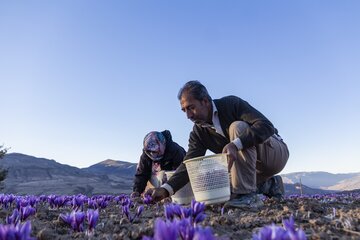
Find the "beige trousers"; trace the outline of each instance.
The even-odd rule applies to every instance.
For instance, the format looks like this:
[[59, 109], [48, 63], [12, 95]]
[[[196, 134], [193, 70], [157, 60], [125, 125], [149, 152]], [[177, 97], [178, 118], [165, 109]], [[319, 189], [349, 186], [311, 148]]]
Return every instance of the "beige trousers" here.
[[[238, 158], [233, 165], [230, 172], [231, 177], [232, 193], [240, 194], [244, 194], [256, 191], [256, 185], [265, 181], [282, 170], [285, 166], [289, 157], [289, 152], [287, 146], [281, 139], [274, 135], [273, 135], [263, 143], [256, 146], [240, 150], [238, 153]], [[230, 125], [229, 130], [230, 139], [231, 141], [235, 139], [249, 126], [246, 122], [240, 121], [235, 121]]]

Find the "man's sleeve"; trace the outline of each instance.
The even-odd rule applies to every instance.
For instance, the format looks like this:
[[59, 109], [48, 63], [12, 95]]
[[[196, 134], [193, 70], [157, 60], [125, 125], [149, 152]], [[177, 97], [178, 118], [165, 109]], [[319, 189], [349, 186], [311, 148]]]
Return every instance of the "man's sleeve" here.
[[[170, 194], [172, 194], [171, 191], [172, 190], [174, 194], [189, 182], [188, 172], [184, 163], [181, 163], [174, 174], [163, 187], [167, 189]], [[184, 160], [205, 155], [206, 151], [197, 134], [193, 130], [190, 134], [189, 144], [189, 148]]]
[[237, 119], [246, 122], [251, 126], [240, 134], [239, 138], [241, 142], [243, 148], [246, 148], [257, 145], [262, 143], [275, 133], [275, 129], [272, 123], [261, 113], [245, 101], [239, 98], [234, 99], [235, 109], [235, 114], [237, 115]]
[[173, 163], [173, 169], [175, 169], [179, 167], [179, 166], [183, 161], [186, 153], [184, 149], [179, 145], [175, 143], [174, 142], [176, 149], [176, 150], [174, 155], [172, 159]]

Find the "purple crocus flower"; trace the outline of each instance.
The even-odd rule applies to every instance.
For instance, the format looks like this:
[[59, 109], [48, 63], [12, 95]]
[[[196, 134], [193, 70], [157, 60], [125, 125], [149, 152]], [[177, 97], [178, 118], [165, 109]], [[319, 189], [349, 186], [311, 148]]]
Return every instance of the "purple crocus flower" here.
[[143, 203], [147, 205], [151, 204], [152, 200], [152, 199], [151, 195], [147, 194], [146, 194], [143, 199]]
[[122, 202], [123, 199], [127, 197], [125, 194], [121, 194], [118, 196], [114, 197], [115, 202], [118, 204], [121, 202]]
[[169, 205], [165, 205], [164, 208], [165, 215], [168, 220], [172, 220], [175, 217], [181, 218], [185, 218], [190, 213], [187, 210], [187, 209], [181, 207], [180, 205], [176, 204], [167, 204]]
[[19, 223], [18, 227], [20, 228], [20, 232], [21, 238], [18, 239], [25, 240], [29, 240], [34, 239], [30, 237], [31, 229], [31, 225], [30, 221], [26, 221], [25, 223], [21, 225]]
[[192, 240], [215, 240], [215, 236], [214, 236], [210, 227], [205, 227], [207, 228], [196, 228]]
[[267, 226], [263, 227], [257, 235], [255, 233], [253, 236], [253, 240], [261, 240], [282, 239], [301, 240], [305, 240], [307, 239], [305, 234], [302, 229], [297, 230], [295, 229], [294, 220], [291, 216], [289, 220], [283, 220], [283, 224], [284, 228], [277, 226], [274, 224]]
[[79, 196], [74, 196], [73, 199], [72, 205], [74, 210], [77, 210], [81, 209], [82, 211], [83, 207], [83, 206], [85, 199], [86, 198], [82, 195], [77, 195]]
[[94, 200], [89, 198], [88, 201], [88, 208], [94, 209], [98, 208], [97, 202]]
[[290, 238], [291, 239], [297, 239], [302, 240], [306, 239], [306, 236], [302, 229], [298, 229], [296, 232], [295, 222], [293, 218], [293, 216], [291, 216], [289, 220], [284, 219], [283, 221], [283, 225], [286, 231], [286, 233]]
[[148, 236], [144, 236], [143, 235], [142, 240], [153, 240], [153, 238]]
[[139, 217], [143, 211], [144, 207], [143, 206], [139, 206], [137, 209], [136, 216]]
[[253, 235], [253, 240], [266, 240], [279, 239], [283, 239], [283, 238], [285, 231], [283, 228], [279, 227], [274, 224], [271, 224], [273, 225], [263, 227], [257, 235]]
[[34, 208], [29, 205], [25, 207], [21, 207], [20, 210], [20, 215], [21, 221], [23, 221], [27, 219], [30, 215], [34, 215], [36, 211], [35, 208]]
[[47, 196], [45, 195], [40, 195], [39, 197], [39, 201], [42, 202], [46, 202], [47, 200]]
[[180, 210], [181, 208], [181, 218], [187, 218], [191, 216], [194, 216], [192, 215], [193, 211], [191, 208], [182, 208], [181, 206]]
[[107, 207], [108, 205], [108, 201], [104, 198], [99, 198], [98, 200], [97, 198], [97, 203], [98, 207], [99, 207], [103, 209]]
[[194, 227], [192, 226], [191, 219], [189, 218], [185, 218], [187, 219], [175, 220], [177, 222], [178, 230], [180, 236], [182, 240], [192, 240], [194, 235], [195, 231]]
[[16, 225], [12, 224], [8, 225], [4, 225], [0, 224], [0, 240], [6, 240], [13, 239], [18, 240], [16, 239], [23, 240], [30, 240], [35, 239], [30, 237], [31, 229], [31, 223], [28, 221], [23, 224], [20, 223]]
[[141, 214], [144, 208], [143, 206], [139, 206], [137, 209], [136, 213], [132, 216], [130, 212], [130, 208], [129, 205], [126, 205], [122, 207], [124, 215], [125, 215], [130, 222], [133, 222], [136, 218], [140, 217]]
[[63, 207], [67, 202], [67, 198], [64, 196], [56, 196], [53, 200], [54, 207], [55, 205], [58, 208]]
[[221, 209], [221, 215], [224, 215], [225, 208], [224, 205]]
[[122, 207], [123, 213], [130, 221], [130, 214], [129, 205], [125, 205]]
[[158, 218], [155, 222], [154, 235], [154, 240], [176, 240], [179, 234], [178, 233], [177, 226], [176, 222], [164, 221], [162, 219]]
[[69, 225], [71, 225], [72, 219], [72, 218], [71, 214], [61, 214], [59, 215], [60, 219], [61, 219], [66, 223]]
[[85, 213], [83, 212], [77, 212], [74, 210], [69, 214], [60, 214], [60, 216], [59, 217], [66, 223], [71, 226], [71, 227], [74, 231], [78, 231], [82, 232], [83, 230], [83, 225], [85, 218]]
[[28, 198], [30, 206], [34, 207], [37, 202], [38, 202], [38, 198], [35, 196], [29, 196], [29, 200]]
[[11, 216], [7, 216], [6, 219], [6, 223], [9, 224], [17, 224], [20, 220], [20, 215], [18, 209], [15, 208], [13, 211], [12, 215]]
[[176, 204], [172, 204], [173, 210], [174, 216], [175, 214], [178, 218], [182, 218], [180, 217], [183, 216], [182, 207], [180, 205]]
[[129, 197], [126, 197], [122, 199], [122, 206], [129, 205], [127, 206], [132, 207], [134, 204]]
[[193, 220], [194, 224], [197, 224], [203, 221], [206, 217], [207, 216], [203, 213], [199, 213], [196, 217], [195, 216]]
[[7, 208], [8, 206], [12, 206], [11, 205], [16, 198], [13, 194], [9, 194], [11, 195], [5, 195], [3, 201], [4, 208]]
[[283, 225], [286, 230], [293, 232], [295, 232], [295, 225], [294, 225], [295, 223], [293, 217], [291, 216], [288, 220], [284, 219], [283, 220]]
[[93, 231], [97, 223], [99, 216], [99, 211], [97, 208], [95, 211], [91, 209], [88, 209], [87, 211], [86, 218], [87, 216], [88, 225], [88, 229], [91, 233]]
[[21, 197], [17, 197], [15, 201], [16, 201], [16, 207], [19, 211], [22, 207], [25, 207], [29, 205], [29, 204], [28, 200]]
[[164, 208], [164, 212], [166, 219], [171, 220], [173, 219], [174, 215], [173, 208], [172, 204], [168, 204], [170, 205], [165, 205]]
[[83, 230], [83, 224], [85, 219], [85, 215], [84, 212], [83, 212], [77, 211], [79, 212], [73, 212], [72, 225], [72, 226], [74, 230], [82, 232]]
[[199, 214], [200, 213], [204, 212], [205, 208], [205, 203], [197, 202], [193, 199], [191, 202], [191, 208], [193, 212], [193, 216], [195, 216]]

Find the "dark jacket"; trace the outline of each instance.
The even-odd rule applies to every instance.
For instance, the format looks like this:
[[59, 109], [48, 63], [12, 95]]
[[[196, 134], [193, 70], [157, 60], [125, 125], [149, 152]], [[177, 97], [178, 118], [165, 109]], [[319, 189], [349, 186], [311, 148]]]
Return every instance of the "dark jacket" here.
[[[160, 164], [162, 170], [171, 171], [176, 169], [183, 161], [184, 157], [186, 153], [182, 147], [172, 140], [172, 137], [170, 131], [166, 130], [161, 133], [165, 136], [166, 141], [166, 145], [163, 159], [161, 159]], [[146, 155], [144, 151], [143, 151], [137, 168], [134, 180], [133, 191], [136, 192], [142, 193], [145, 189], [148, 181], [150, 180], [152, 172], [152, 160]]]
[[[220, 124], [224, 133], [225, 137], [222, 136], [213, 129], [209, 127], [204, 127], [194, 124], [189, 140], [189, 147], [184, 160], [196, 157], [204, 156], [207, 150], [209, 150], [216, 154], [218, 153], [222, 153], [224, 146], [230, 142], [229, 131], [230, 124], [236, 121], [244, 121], [248, 123], [250, 127], [240, 135], [240, 139], [244, 148], [258, 145], [262, 143], [272, 135], [277, 132], [272, 123], [262, 114], [245, 101], [235, 96], [229, 96], [213, 100], [218, 112]], [[185, 165], [186, 164], [181, 164], [177, 171], [167, 183], [172, 187], [175, 192], [185, 185], [189, 180]]]

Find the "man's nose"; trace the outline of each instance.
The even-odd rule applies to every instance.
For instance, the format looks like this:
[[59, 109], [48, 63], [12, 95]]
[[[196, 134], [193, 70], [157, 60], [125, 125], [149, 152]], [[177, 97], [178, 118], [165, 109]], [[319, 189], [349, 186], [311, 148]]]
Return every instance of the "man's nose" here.
[[188, 119], [192, 119], [193, 117], [193, 113], [190, 111], [186, 111], [186, 114]]

